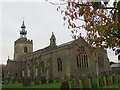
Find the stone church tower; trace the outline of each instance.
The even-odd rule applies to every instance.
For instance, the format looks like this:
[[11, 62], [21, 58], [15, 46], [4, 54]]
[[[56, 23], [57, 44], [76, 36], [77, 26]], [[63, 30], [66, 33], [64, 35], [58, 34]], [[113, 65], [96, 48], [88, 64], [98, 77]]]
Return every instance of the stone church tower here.
[[24, 20], [23, 23], [21, 27], [22, 30], [20, 32], [20, 38], [17, 39], [14, 43], [14, 59], [20, 59], [18, 58], [25, 54], [32, 52], [33, 52], [33, 41], [26, 38], [28, 37], [26, 37], [27, 31], [25, 30], [26, 26], [24, 24]]

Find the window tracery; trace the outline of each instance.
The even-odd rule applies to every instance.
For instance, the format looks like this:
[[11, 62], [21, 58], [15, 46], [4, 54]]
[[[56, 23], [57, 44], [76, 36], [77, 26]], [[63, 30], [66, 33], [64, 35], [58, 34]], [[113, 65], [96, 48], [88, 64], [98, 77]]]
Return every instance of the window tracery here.
[[77, 68], [86, 67], [88, 67], [88, 57], [84, 47], [82, 46], [80, 47], [79, 47], [76, 53], [77, 63]]

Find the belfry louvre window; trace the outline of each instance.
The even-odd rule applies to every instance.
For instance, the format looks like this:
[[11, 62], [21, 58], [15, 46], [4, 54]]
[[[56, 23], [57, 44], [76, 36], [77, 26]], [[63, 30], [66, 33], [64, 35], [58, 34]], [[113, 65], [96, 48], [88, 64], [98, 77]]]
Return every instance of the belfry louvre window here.
[[62, 60], [63, 59], [59, 58], [57, 60], [58, 67], [58, 71], [62, 71]]
[[85, 49], [82, 45], [81, 48], [80, 46], [76, 52], [77, 66], [77, 68], [86, 67], [88, 67], [88, 57], [86, 53]]
[[25, 45], [24, 49], [24, 53], [27, 53], [28, 51], [28, 49]]

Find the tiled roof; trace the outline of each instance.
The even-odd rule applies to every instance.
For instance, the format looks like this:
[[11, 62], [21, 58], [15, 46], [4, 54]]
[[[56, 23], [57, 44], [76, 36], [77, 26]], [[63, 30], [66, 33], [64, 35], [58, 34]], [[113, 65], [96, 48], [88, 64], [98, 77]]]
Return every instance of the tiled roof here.
[[9, 61], [16, 62], [21, 62], [21, 60], [15, 60], [17, 59], [13, 60], [9, 60]]
[[116, 67], [120, 67], [120, 63], [116, 63], [111, 65], [112, 68]]

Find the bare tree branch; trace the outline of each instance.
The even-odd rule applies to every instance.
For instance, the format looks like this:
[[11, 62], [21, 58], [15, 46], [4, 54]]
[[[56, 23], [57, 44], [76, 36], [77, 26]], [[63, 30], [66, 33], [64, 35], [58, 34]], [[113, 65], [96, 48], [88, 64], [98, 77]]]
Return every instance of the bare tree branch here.
[[77, 17], [78, 20], [85, 21], [84, 19], [78, 18]]
[[[78, 5], [81, 6], [92, 6], [92, 4], [81, 4], [75, 3], [77, 7]], [[102, 6], [98, 8], [103, 9], [116, 9], [118, 8], [112, 7], [102, 7]]]
[[46, 1], [53, 5], [63, 5], [67, 4], [67, 2], [63, 3], [55, 3], [48, 0]]

